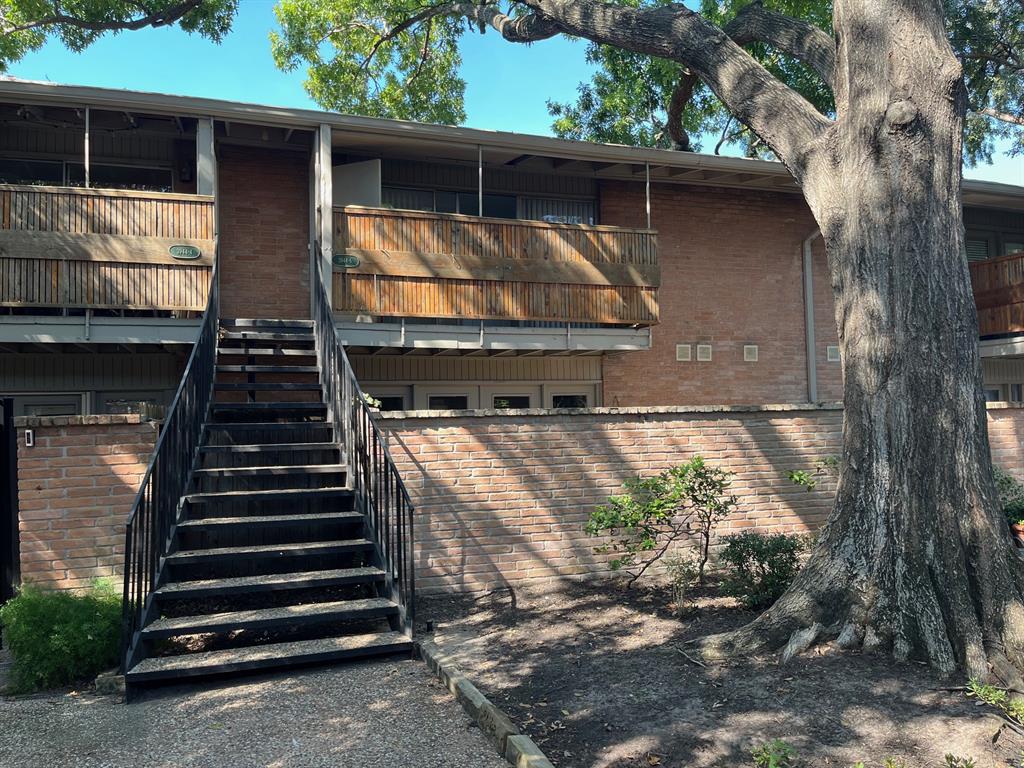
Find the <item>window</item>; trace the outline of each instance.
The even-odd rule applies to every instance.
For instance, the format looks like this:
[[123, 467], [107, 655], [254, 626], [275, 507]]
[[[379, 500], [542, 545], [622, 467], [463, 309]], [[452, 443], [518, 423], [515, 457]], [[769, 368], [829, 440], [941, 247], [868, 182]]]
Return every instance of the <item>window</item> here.
[[984, 390], [984, 394], [986, 402], [1001, 402], [1001, 393], [999, 388], [987, 387]]
[[[90, 186], [108, 189], [122, 189], [167, 192], [172, 191], [173, 184], [172, 171], [168, 168], [160, 168], [120, 165], [90, 164]], [[84, 186], [85, 180], [84, 164], [69, 162], [67, 166], [67, 185], [72, 186]]]
[[525, 197], [520, 199], [519, 208], [519, 218], [523, 219], [544, 221], [552, 223], [585, 224], [594, 225], [597, 220], [594, 200], [573, 200], [549, 198], [535, 198]]
[[1024, 384], [1016, 383], [1009, 385], [1009, 401], [1018, 403], [1024, 401]]
[[405, 410], [405, 400], [403, 396], [399, 395], [382, 395], [375, 398], [380, 402], [379, 410], [383, 412], [392, 411], [400, 411]]
[[62, 162], [4, 158], [0, 160], [0, 183], [9, 184], [36, 185], [64, 185], [64, 171]]
[[530, 395], [495, 395], [492, 399], [492, 407], [495, 409], [527, 409], [531, 407], [530, 399]]
[[97, 412], [105, 414], [151, 414], [159, 407], [166, 405], [167, 400], [162, 392], [101, 392], [96, 394]]
[[586, 394], [555, 394], [552, 398], [552, 402], [553, 408], [588, 408], [588, 398]]
[[465, 395], [430, 395], [428, 398], [428, 409], [433, 410], [464, 410], [468, 408], [468, 397]]
[[1014, 241], [1004, 241], [1003, 246], [1003, 256], [1020, 252], [1024, 252], [1024, 241], [1020, 240], [1016, 240]]
[[[438, 190], [437, 191], [385, 186], [381, 190], [382, 204], [390, 208], [470, 215], [479, 215], [479, 200], [477, 192], [461, 192]], [[484, 193], [483, 198], [483, 215], [487, 217], [515, 219], [517, 214], [517, 198], [513, 195], [503, 195]]]
[[14, 402], [15, 416], [65, 416], [80, 415], [82, 411], [82, 395], [78, 393], [70, 393], [68, 394], [14, 396]]

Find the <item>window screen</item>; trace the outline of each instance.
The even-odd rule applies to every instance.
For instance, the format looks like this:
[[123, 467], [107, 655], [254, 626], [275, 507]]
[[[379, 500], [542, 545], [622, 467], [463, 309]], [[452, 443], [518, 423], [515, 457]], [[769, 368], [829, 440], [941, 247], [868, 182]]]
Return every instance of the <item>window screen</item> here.
[[586, 394], [554, 394], [552, 402], [554, 408], [584, 408], [588, 407], [588, 399]]
[[465, 395], [430, 395], [428, 398], [428, 408], [431, 410], [463, 410], [468, 408], [468, 397]]
[[400, 395], [386, 395], [375, 398], [380, 402], [379, 410], [383, 412], [390, 411], [400, 411], [405, 410], [405, 406], [404, 397]]
[[554, 223], [585, 224], [593, 225], [597, 222], [595, 201], [573, 200], [546, 198], [536, 198], [524, 197], [519, 200], [519, 219], [539, 220]]
[[58, 162], [18, 159], [0, 159], [0, 183], [9, 184], [38, 185], [64, 185], [63, 164]]
[[530, 408], [530, 399], [529, 395], [494, 395], [492, 402], [493, 409], [526, 409]]
[[423, 190], [393, 187], [382, 187], [381, 194], [382, 204], [386, 207], [408, 210], [429, 211], [434, 211], [434, 193], [429, 190]]
[[[173, 180], [171, 170], [167, 168], [158, 168], [118, 165], [90, 164], [90, 186], [109, 189], [121, 189], [166, 192], [172, 191]], [[67, 163], [68, 186], [84, 186], [85, 180], [84, 163]]]

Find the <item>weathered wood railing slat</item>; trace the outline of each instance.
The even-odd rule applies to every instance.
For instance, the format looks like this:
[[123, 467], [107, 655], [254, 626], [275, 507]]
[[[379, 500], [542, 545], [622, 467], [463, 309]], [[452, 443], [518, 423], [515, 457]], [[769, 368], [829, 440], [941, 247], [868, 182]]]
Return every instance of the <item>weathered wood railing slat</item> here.
[[[111, 190], [0, 185], [0, 305], [19, 307], [36, 306], [82, 308], [201, 311], [206, 307], [214, 250], [213, 198], [203, 196]], [[168, 249], [173, 245], [193, 246], [201, 255], [193, 260], [177, 260]]]
[[973, 262], [969, 265], [975, 300], [978, 312], [979, 333], [982, 337], [1024, 332], [1024, 251], [1009, 255], [983, 261]]
[[657, 291], [660, 280], [655, 232], [616, 227], [558, 224], [348, 206], [334, 211], [334, 253], [356, 258], [357, 265], [336, 269], [333, 278], [334, 310], [388, 316], [561, 321], [651, 325], [658, 321]]

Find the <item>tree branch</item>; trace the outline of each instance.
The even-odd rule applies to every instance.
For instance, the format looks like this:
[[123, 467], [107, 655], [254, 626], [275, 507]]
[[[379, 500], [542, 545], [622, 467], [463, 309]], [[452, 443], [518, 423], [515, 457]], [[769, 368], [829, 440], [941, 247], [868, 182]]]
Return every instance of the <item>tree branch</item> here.
[[981, 109], [973, 110], [977, 113], [1000, 121], [1016, 125], [1024, 126], [1024, 115], [1015, 115], [1011, 113], [1002, 112], [994, 109], [986, 107]]
[[666, 126], [667, 131], [672, 141], [673, 149], [681, 151], [692, 151], [692, 147], [687, 133], [683, 126], [684, 111], [692, 95], [699, 78], [688, 70], [684, 70], [676, 87], [673, 92], [667, 109]]
[[116, 31], [135, 31], [149, 26], [156, 27], [174, 24], [190, 12], [200, 7], [204, 0], [181, 0], [181, 2], [159, 11], [144, 12], [145, 7], [138, 3], [133, 4], [142, 9], [145, 15], [128, 20], [113, 19], [104, 21], [91, 20], [67, 14], [61, 10], [59, 2], [53, 2], [53, 13], [22, 24], [12, 24], [0, 15], [0, 35], [8, 35], [56, 26], [67, 26], [93, 32]]
[[761, 0], [756, 0], [743, 8], [725, 27], [724, 31], [740, 46], [756, 42], [764, 43], [803, 62], [815, 72], [829, 87], [833, 85], [835, 73], [835, 39], [816, 25], [763, 7]]

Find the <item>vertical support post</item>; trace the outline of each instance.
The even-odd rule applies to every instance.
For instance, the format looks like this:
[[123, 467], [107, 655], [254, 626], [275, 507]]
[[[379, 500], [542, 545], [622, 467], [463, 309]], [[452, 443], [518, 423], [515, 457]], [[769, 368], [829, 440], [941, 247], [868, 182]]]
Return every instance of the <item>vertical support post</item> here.
[[321, 271], [328, 297], [332, 295], [333, 212], [332, 208], [333, 198], [332, 163], [332, 138], [331, 125], [321, 124], [317, 131], [316, 170], [317, 213], [318, 217], [317, 232], [317, 239], [319, 243], [319, 250], [316, 256], [321, 259]]
[[646, 228], [651, 229], [651, 196], [650, 173], [650, 166], [649, 162], [645, 162], [645, 200], [646, 222]]
[[90, 165], [90, 109], [87, 105], [85, 108], [85, 125], [84, 148], [84, 173], [85, 187], [89, 189], [91, 180]]
[[212, 196], [216, 195], [216, 165], [213, 118], [198, 118], [196, 129], [196, 151], [197, 165], [196, 174], [198, 194]]
[[478, 153], [478, 216], [483, 216], [483, 172], [482, 145], [477, 145]]

